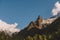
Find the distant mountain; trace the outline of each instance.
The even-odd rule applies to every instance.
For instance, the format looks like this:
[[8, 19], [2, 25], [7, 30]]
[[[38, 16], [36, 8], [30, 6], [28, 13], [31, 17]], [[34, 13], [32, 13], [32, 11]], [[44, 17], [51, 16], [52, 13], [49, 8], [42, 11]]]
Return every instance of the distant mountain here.
[[14, 33], [10, 36], [9, 34], [5, 34], [5, 32], [4, 31], [0, 32], [0, 40], [60, 40], [60, 17], [56, 17], [58, 18], [54, 17], [48, 19], [44, 19], [40, 16], [39, 15], [36, 21], [34, 21], [30, 22], [30, 24], [19, 32], [18, 33], [16, 32]]
[[[41, 22], [43, 22], [43, 20], [39, 15], [36, 21], [32, 21], [29, 25], [18, 33], [19, 37], [20, 35], [20, 40], [30, 40], [28, 39], [33, 40], [60, 40], [59, 36], [60, 38], [60, 17], [54, 19], [53, 17], [52, 20], [54, 21], [50, 21], [52, 22], [47, 24], [46, 22], [45, 24]], [[48, 20], [48, 22], [49, 22], [49, 21]]]

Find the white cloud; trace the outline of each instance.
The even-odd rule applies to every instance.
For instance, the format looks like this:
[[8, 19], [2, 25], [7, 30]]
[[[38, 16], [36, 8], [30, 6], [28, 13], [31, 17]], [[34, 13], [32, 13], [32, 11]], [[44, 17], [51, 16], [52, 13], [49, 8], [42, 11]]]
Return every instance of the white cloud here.
[[55, 4], [55, 6], [52, 10], [53, 16], [55, 15], [59, 15], [57, 14], [60, 13], [60, 4], [58, 0]]
[[0, 21], [0, 31], [4, 31], [6, 33], [12, 33], [10, 34], [17, 32], [21, 31], [19, 30], [21, 29], [16, 28], [18, 24], [17, 23], [11, 24], [9, 24], [1, 20]]

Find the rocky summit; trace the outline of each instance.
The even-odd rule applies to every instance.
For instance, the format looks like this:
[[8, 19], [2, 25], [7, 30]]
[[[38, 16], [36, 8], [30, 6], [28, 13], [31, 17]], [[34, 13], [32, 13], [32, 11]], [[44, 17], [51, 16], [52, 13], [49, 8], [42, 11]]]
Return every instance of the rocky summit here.
[[[38, 16], [37, 20], [36, 21], [32, 21], [29, 25], [18, 33], [18, 36], [20, 36], [20, 40], [60, 40], [59, 36], [60, 38], [60, 17], [56, 18], [55, 17], [53, 18], [48, 19], [50, 20], [46, 19], [42, 19], [42, 17]], [[44, 23], [44, 21], [45, 21], [45, 22]]]
[[57, 17], [52, 17], [48, 19], [44, 19], [40, 16], [38, 16], [38, 17], [35, 21], [31, 21], [28, 26], [21, 30], [19, 30], [21, 31], [17, 33], [17, 32], [11, 34], [13, 35], [6, 34], [6, 32], [4, 31], [0, 32], [0, 40], [60, 40], [60, 17], [55, 18]]

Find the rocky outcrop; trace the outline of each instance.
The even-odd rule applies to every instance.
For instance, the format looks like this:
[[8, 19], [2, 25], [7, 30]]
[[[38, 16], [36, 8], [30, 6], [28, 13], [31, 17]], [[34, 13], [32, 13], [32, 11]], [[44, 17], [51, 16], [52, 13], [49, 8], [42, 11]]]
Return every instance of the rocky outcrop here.
[[43, 25], [42, 27], [42, 21], [43, 21], [41, 17], [39, 15], [36, 21], [33, 21], [29, 24], [28, 29], [29, 31], [31, 28], [35, 28], [42, 29]]

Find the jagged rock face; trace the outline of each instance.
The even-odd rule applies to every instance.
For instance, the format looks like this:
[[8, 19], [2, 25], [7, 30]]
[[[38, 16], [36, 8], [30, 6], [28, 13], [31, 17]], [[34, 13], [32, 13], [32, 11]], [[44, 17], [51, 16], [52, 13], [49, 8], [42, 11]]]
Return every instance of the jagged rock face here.
[[[38, 19], [35, 21], [30, 23], [29, 26], [22, 30], [18, 33], [19, 36], [23, 38], [25, 38], [29, 36], [32, 36], [32, 37], [35, 36], [37, 34], [37, 35], [42, 35], [43, 36], [43, 35], [46, 35], [47, 38], [49, 35], [54, 36], [52, 37], [53, 39], [58, 39], [60, 36], [59, 37], [58, 36], [56, 37], [56, 35], [58, 35], [58, 34], [56, 34], [57, 31], [59, 33], [58, 31], [60, 31], [60, 30], [57, 30], [60, 29], [60, 23], [59, 23], [60, 22], [60, 18], [57, 19], [49, 25], [45, 27], [42, 26], [42, 29], [41, 26], [42, 24], [41, 24], [42, 20], [41, 19]], [[39, 23], [40, 22], [40, 24]], [[48, 34], [50, 34], [48, 35]], [[40, 26], [39, 26], [40, 25]], [[39, 27], [40, 27], [40, 28]], [[41, 29], [40, 29], [41, 28]], [[53, 35], [54, 34], [54, 35]], [[56, 34], [56, 35], [55, 35]], [[59, 34], [60, 35], [60, 34]], [[54, 38], [53, 37], [54, 37]], [[57, 37], [58, 37], [58, 38]]]
[[19, 35], [22, 36], [26, 36], [30, 35], [34, 36], [34, 34], [40, 34], [39, 30], [40, 32], [42, 28], [43, 27], [41, 23], [42, 23], [42, 18], [39, 16], [36, 21], [33, 21], [28, 25], [29, 26], [24, 29], [20, 31]]
[[42, 21], [42, 19], [39, 15], [36, 21], [33, 21], [28, 25], [27, 30], [29, 30], [33, 28], [43, 29], [42, 28], [42, 23], [41, 25]]
[[36, 22], [37, 26], [37, 28], [41, 29], [42, 27], [42, 21], [43, 21], [41, 17], [39, 15]]
[[30, 29], [35, 27], [36, 26], [34, 22], [32, 21], [29, 25], [27, 30], [31, 30]]
[[39, 15], [37, 19], [37, 20], [33, 22], [30, 23], [28, 27], [30, 27], [27, 29], [35, 28], [35, 27], [39, 29], [42, 29], [42, 21], [43, 21], [41, 17]]
[[42, 24], [47, 24], [48, 25], [55, 21], [57, 18], [49, 18], [51, 19], [43, 20]]
[[56, 18], [52, 18], [45, 20], [41, 18], [43, 17], [38, 16], [37, 20], [36, 21], [32, 21], [28, 26], [28, 29], [26, 30], [30, 30], [31, 28], [35, 28], [35, 27], [39, 29], [41, 29], [45, 27], [53, 22], [54, 22], [54, 20], [58, 19]]

